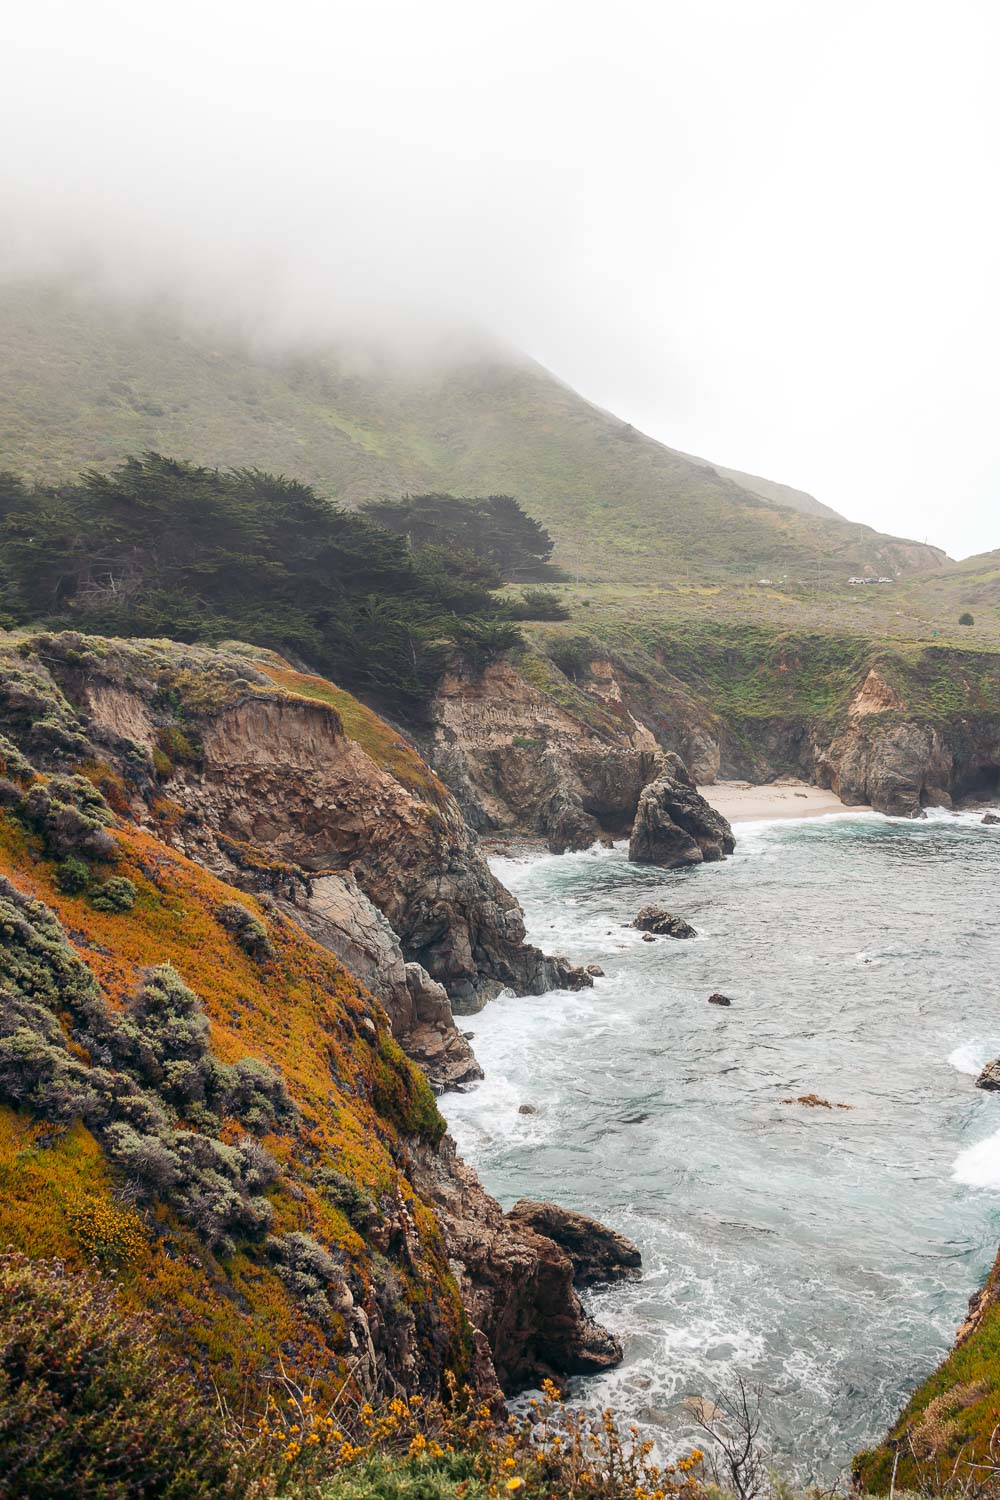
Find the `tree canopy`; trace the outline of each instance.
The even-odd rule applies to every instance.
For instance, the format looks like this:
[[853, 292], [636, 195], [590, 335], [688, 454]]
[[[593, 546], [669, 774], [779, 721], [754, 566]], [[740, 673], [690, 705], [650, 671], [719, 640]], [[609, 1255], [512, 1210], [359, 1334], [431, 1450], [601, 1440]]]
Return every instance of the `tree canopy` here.
[[28, 488], [12, 474], [0, 475], [0, 584], [8, 618], [120, 635], [168, 636], [185, 641], [240, 638], [294, 653], [344, 684], [393, 705], [413, 709], [430, 693], [450, 654], [459, 650], [478, 664], [514, 644], [518, 635], [491, 592], [498, 579], [477, 554], [432, 544], [417, 550], [370, 515], [345, 512], [302, 483], [255, 469], [222, 471], [147, 453], [106, 474], [92, 469], [74, 486]]
[[433, 547], [453, 549], [473, 555], [496, 572], [496, 581], [535, 581], [556, 575], [550, 561], [554, 543], [546, 529], [525, 512], [517, 500], [510, 496], [463, 497], [435, 493], [368, 502], [361, 509], [366, 516], [403, 537], [417, 550]]

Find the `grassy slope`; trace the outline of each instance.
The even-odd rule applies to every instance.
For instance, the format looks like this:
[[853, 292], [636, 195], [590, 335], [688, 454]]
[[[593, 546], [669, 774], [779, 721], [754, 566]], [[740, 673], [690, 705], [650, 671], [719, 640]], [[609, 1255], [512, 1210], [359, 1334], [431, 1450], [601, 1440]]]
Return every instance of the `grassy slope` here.
[[956, 621], [962, 612], [971, 612], [981, 627], [987, 618], [1000, 616], [1000, 548], [992, 551], [974, 556], [908, 583], [902, 593], [916, 605], [940, 617]]
[[888, 1491], [892, 1482], [895, 1457], [898, 1450], [897, 1490], [921, 1488], [938, 1474], [949, 1475], [958, 1459], [961, 1478], [969, 1472], [963, 1465], [984, 1461], [990, 1454], [991, 1442], [1000, 1422], [1000, 1258], [983, 1293], [986, 1309], [975, 1329], [914, 1393], [883, 1445], [857, 1456], [855, 1471], [864, 1489], [879, 1493]]
[[845, 576], [868, 565], [884, 572], [934, 565], [934, 553], [914, 543], [895, 543], [870, 529], [829, 516], [806, 516], [766, 500], [715, 471], [655, 442], [590, 404], [532, 362], [495, 356], [449, 369], [401, 375], [377, 364], [334, 357], [278, 360], [211, 336], [197, 336], [168, 321], [139, 321], [60, 293], [22, 290], [0, 298], [0, 336], [8, 355], [0, 369], [0, 453], [5, 464], [35, 479], [70, 479], [83, 464], [106, 465], [145, 447], [221, 465], [256, 464], [314, 481], [332, 496], [351, 503], [372, 495], [437, 488], [463, 493], [513, 492], [554, 532], [561, 563], [591, 578], [668, 579], [688, 574], [711, 578], [755, 575], [813, 578], [819, 565]]

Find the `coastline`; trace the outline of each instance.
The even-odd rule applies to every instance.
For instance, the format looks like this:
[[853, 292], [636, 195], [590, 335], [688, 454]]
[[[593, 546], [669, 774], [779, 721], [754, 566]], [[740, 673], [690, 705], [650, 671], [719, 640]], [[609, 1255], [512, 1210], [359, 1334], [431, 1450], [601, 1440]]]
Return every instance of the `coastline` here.
[[722, 814], [732, 823], [777, 819], [811, 818], [828, 814], [872, 811], [868, 806], [848, 806], [834, 792], [791, 778], [783, 778], [771, 783], [759, 785], [744, 781], [723, 781], [698, 787], [699, 792], [714, 809]]

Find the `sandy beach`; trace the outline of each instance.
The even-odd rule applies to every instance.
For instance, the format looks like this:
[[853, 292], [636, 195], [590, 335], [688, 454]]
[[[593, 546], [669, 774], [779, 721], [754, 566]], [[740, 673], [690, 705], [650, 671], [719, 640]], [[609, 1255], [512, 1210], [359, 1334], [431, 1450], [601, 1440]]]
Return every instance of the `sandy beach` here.
[[776, 818], [799, 818], [839, 812], [871, 810], [863, 807], [848, 808], [832, 791], [816, 787], [794, 779], [783, 779], [770, 784], [756, 785], [743, 781], [721, 781], [698, 789], [708, 802], [731, 822], [751, 821]]

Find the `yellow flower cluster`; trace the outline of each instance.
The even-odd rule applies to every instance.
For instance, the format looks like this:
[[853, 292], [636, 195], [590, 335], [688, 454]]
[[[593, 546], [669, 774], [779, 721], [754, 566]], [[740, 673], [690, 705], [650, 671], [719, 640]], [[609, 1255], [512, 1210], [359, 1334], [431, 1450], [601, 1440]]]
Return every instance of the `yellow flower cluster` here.
[[131, 1208], [121, 1207], [109, 1199], [90, 1197], [69, 1206], [66, 1215], [71, 1234], [85, 1256], [106, 1266], [124, 1268], [133, 1264], [147, 1247], [147, 1241], [143, 1223], [139, 1214]]
[[283, 1403], [272, 1397], [259, 1425], [259, 1440], [271, 1454], [282, 1482], [317, 1480], [352, 1466], [387, 1461], [409, 1468], [448, 1464], [454, 1455], [460, 1454], [465, 1476], [472, 1472], [492, 1500], [523, 1491], [523, 1500], [700, 1500], [704, 1491], [697, 1474], [704, 1457], [697, 1450], [675, 1464], [661, 1467], [651, 1461], [654, 1445], [634, 1426], [622, 1431], [609, 1409], [596, 1419], [564, 1405], [555, 1383], [545, 1382], [541, 1399], [531, 1400], [531, 1419], [508, 1417], [505, 1424], [493, 1408], [450, 1379], [447, 1401], [395, 1396], [379, 1406], [342, 1393], [334, 1409], [319, 1410], [312, 1395], [289, 1385]]

